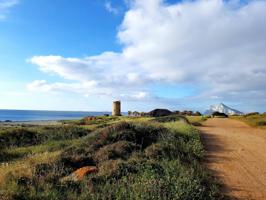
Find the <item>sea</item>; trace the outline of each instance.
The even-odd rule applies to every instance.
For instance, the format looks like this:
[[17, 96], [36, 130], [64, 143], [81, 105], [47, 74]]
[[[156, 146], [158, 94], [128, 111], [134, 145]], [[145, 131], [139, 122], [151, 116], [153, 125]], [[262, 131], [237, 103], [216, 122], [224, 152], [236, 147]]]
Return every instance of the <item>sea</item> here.
[[1, 110], [0, 108], [0, 121], [3, 122], [8, 121], [17, 122], [38, 121], [49, 121], [64, 120], [79, 119], [88, 116], [101, 116], [107, 114], [111, 115], [111, 112], [93, 112], [73, 111], [48, 111], [28, 110]]

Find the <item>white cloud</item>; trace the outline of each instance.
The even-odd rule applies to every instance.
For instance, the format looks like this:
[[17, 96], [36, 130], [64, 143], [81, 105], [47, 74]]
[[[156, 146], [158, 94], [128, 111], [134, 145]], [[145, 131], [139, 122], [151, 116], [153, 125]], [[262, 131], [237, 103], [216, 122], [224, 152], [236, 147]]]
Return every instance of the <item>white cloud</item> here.
[[20, 2], [17, 0], [0, 0], [0, 20], [2, 20], [6, 19], [7, 15], [9, 12], [10, 8], [11, 8], [18, 4]]
[[251, 0], [244, 4], [240, 1], [207, 0], [187, 1], [174, 4], [167, 4], [161, 0], [134, 0], [126, 13], [117, 35], [119, 40], [123, 46], [122, 52], [105, 52], [100, 55], [83, 58], [66, 58], [59, 56], [36, 56], [30, 59], [30, 62], [38, 65], [43, 72], [56, 74], [66, 79], [84, 84], [87, 80], [96, 82], [94, 87], [100, 89], [104, 88], [114, 95], [126, 94], [133, 97], [139, 91], [147, 91], [148, 86], [154, 83], [194, 84], [201, 88], [201, 92], [192, 98], [207, 99], [213, 97], [226, 98], [234, 100], [245, 97], [247, 101], [253, 97], [254, 93], [261, 94], [266, 93], [266, 20], [266, 1], [260, 0]]
[[96, 82], [92, 81], [85, 81], [81, 83], [77, 82], [78, 83], [63, 83], [59, 82], [53, 83], [49, 83], [45, 80], [35, 80], [27, 85], [27, 89], [30, 91], [39, 92], [72, 92], [84, 94], [87, 96], [91, 94], [95, 95], [109, 95], [109, 93], [108, 91], [101, 88], [103, 90], [99, 91], [97, 88], [96, 90]]
[[152, 97], [152, 95], [150, 93], [142, 91], [138, 91], [134, 92], [125, 94], [120, 94], [120, 98], [121, 98], [128, 101], [149, 101], [153, 99], [155, 97]]
[[117, 14], [119, 13], [119, 8], [113, 6], [111, 2], [110, 1], [106, 1], [104, 5], [105, 9], [109, 12], [116, 15]]

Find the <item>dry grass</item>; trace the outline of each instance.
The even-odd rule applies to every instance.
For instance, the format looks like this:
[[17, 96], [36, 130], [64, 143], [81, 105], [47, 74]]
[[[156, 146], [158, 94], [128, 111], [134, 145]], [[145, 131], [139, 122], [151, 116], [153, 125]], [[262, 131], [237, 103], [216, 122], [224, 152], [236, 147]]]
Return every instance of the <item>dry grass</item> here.
[[236, 116], [232, 116], [229, 118], [236, 119], [242, 121], [251, 126], [256, 127], [262, 128], [266, 128], [266, 114], [253, 114], [255, 115], [250, 115]]
[[6, 178], [7, 176], [11, 176], [16, 178], [23, 177], [32, 177], [33, 170], [36, 165], [42, 163], [50, 163], [54, 162], [59, 155], [60, 155], [61, 151], [56, 151], [54, 152], [46, 152], [38, 154], [34, 154], [34, 155], [26, 157], [20, 160], [15, 161], [17, 162], [3, 163], [0, 167], [0, 188], [2, 185], [3, 187], [6, 182]]
[[203, 122], [209, 118], [205, 116], [186, 116], [186, 117], [191, 124], [195, 126], [200, 126], [202, 122]]

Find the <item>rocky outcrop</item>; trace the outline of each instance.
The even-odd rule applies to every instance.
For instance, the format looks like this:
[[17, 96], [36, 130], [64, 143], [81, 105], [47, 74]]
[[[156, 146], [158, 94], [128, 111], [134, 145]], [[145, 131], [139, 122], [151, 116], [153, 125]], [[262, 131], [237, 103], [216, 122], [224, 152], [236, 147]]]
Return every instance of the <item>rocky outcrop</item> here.
[[83, 167], [75, 171], [68, 176], [65, 177], [61, 179], [61, 182], [72, 181], [76, 182], [81, 181], [85, 178], [84, 177], [88, 175], [88, 174], [97, 173], [98, 171], [98, 169], [94, 166], [85, 166], [87, 167]]

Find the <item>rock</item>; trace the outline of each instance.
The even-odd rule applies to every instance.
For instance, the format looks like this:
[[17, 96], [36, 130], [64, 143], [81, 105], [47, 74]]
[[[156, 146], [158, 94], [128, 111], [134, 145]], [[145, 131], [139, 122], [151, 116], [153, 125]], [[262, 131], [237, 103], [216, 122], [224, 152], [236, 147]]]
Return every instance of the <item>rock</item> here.
[[157, 109], [150, 111], [148, 114], [149, 116], [154, 117], [158, 117], [167, 116], [173, 114], [172, 112], [166, 109]]
[[72, 173], [68, 176], [65, 177], [60, 180], [61, 182], [72, 181], [76, 182], [81, 181], [83, 180], [85, 176], [89, 174], [96, 173], [98, 172], [98, 169], [94, 166], [85, 166], [87, 167], [83, 167], [79, 169], [78, 169]]

